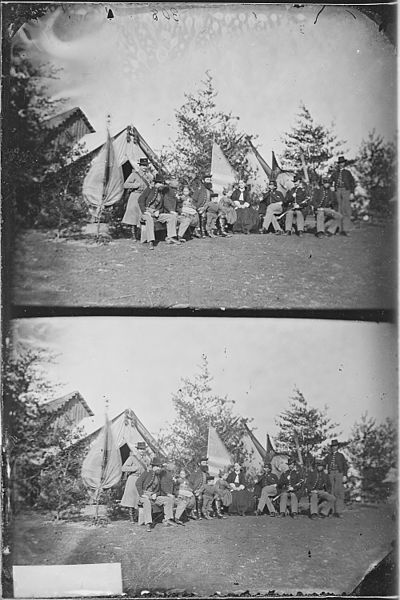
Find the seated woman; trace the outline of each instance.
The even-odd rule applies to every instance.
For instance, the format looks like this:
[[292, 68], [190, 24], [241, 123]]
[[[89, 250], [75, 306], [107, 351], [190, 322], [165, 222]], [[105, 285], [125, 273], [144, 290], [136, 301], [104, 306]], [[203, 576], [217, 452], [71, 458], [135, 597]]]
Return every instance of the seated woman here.
[[254, 503], [253, 494], [246, 489], [245, 471], [240, 467], [239, 463], [235, 463], [234, 468], [228, 476], [226, 480], [230, 485], [232, 496], [232, 503], [229, 510], [232, 513], [236, 513], [243, 517], [246, 512], [250, 512], [254, 510]]
[[236, 208], [237, 219], [233, 227], [233, 233], [240, 233], [249, 234], [251, 230], [258, 231], [258, 226], [259, 220], [258, 211], [251, 206], [250, 199], [250, 195], [243, 180], [240, 180], [237, 189], [232, 194], [231, 198]]

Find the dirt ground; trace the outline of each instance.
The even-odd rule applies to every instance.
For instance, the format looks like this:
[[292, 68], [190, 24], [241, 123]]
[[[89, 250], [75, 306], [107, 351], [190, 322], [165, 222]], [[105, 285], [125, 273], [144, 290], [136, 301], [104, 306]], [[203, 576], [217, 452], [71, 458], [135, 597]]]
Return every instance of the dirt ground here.
[[396, 268], [395, 229], [393, 225], [377, 226], [363, 224], [358, 228], [354, 228], [349, 237], [336, 236], [319, 240], [309, 232], [303, 238], [268, 235], [236, 235], [227, 239], [195, 239], [179, 247], [159, 243], [152, 253], [145, 244], [136, 244], [127, 239], [120, 239], [104, 245], [86, 241], [56, 240], [53, 233], [29, 231], [17, 236], [14, 253], [12, 301], [17, 305], [160, 308], [166, 307], [211, 309], [220, 308], [243, 309], [391, 309], [395, 307]]
[[397, 530], [392, 511], [388, 506], [377, 507], [348, 507], [342, 519], [329, 518], [312, 521], [305, 514], [294, 520], [289, 517], [282, 519], [265, 516], [229, 516], [226, 520], [191, 521], [184, 526], [167, 528], [158, 524], [149, 534], [144, 527], [122, 520], [113, 521], [107, 527], [93, 526], [86, 522], [54, 522], [34, 512], [19, 515], [14, 526], [8, 559], [9, 565], [38, 565], [118, 562], [122, 563], [123, 591], [129, 595], [139, 595], [144, 590], [182, 594], [187, 593], [204, 596], [218, 592], [223, 595], [245, 593], [265, 595], [273, 591], [280, 594], [319, 593], [349, 594], [353, 591], [373, 565], [378, 563], [389, 552]]

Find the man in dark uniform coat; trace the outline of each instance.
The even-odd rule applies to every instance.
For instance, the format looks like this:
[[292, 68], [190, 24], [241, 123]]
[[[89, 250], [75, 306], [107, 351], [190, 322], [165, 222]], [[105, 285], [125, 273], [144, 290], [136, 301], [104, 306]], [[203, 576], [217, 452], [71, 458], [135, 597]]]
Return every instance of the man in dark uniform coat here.
[[349, 170], [345, 168], [346, 162], [344, 156], [339, 156], [336, 169], [331, 178], [331, 182], [334, 186], [337, 197], [338, 205], [338, 211], [343, 217], [343, 225], [341, 233], [343, 235], [347, 235], [351, 225], [351, 206], [350, 202], [354, 199], [355, 183], [353, 176]]
[[296, 218], [297, 234], [302, 237], [304, 230], [305, 218], [305, 214], [309, 200], [309, 192], [301, 174], [297, 174], [293, 178], [294, 187], [287, 191], [285, 198], [283, 207], [286, 212], [285, 223], [285, 235], [291, 235], [294, 217]]
[[206, 205], [210, 202], [212, 191], [212, 181], [211, 183], [212, 175], [207, 173], [202, 179], [202, 181], [197, 189], [193, 192], [193, 203], [198, 211], [200, 223], [200, 227], [201, 237], [206, 237]]
[[335, 511], [334, 516], [342, 519], [342, 513], [344, 506], [344, 484], [347, 480], [348, 464], [343, 454], [338, 451], [339, 445], [338, 440], [334, 439], [331, 443], [331, 450], [324, 460], [324, 464], [328, 469], [328, 473], [331, 485], [331, 491], [335, 498]]
[[296, 459], [288, 459], [288, 469], [280, 477], [278, 484], [278, 491], [280, 491], [280, 516], [285, 518], [286, 514], [288, 500], [290, 500], [290, 505], [292, 517], [297, 517], [298, 513], [298, 501], [301, 495], [301, 491], [304, 481], [302, 477], [302, 473], [298, 467]]
[[181, 244], [176, 238], [177, 228], [177, 214], [164, 212], [164, 194], [167, 190], [162, 177], [160, 174], [156, 174], [154, 180], [154, 185], [146, 189], [139, 198], [138, 202], [140, 209], [143, 214], [142, 218], [145, 224], [146, 230], [146, 239], [150, 249], [154, 249], [155, 234], [154, 227], [154, 222], [166, 223], [167, 227], [167, 232], [166, 243], [173, 244]]
[[330, 178], [324, 177], [322, 181], [322, 187], [315, 187], [313, 190], [311, 200], [311, 204], [316, 214], [316, 219], [317, 237], [324, 237], [325, 233], [325, 217], [330, 217], [327, 229], [327, 235], [333, 235], [337, 230], [342, 231], [342, 215], [336, 210], [337, 202], [336, 193], [331, 189]]
[[[310, 498], [310, 511], [311, 519], [317, 518], [318, 514], [322, 517], [327, 517], [334, 507], [335, 497], [330, 493], [331, 489], [331, 484], [328, 476], [324, 470], [324, 461], [320, 459], [316, 459], [315, 464], [315, 468], [308, 474], [305, 485], [306, 491]], [[321, 504], [318, 502], [322, 500]]]
[[283, 194], [277, 190], [277, 182], [274, 180], [270, 180], [269, 187], [260, 204], [259, 209], [259, 214], [263, 217], [262, 226], [262, 232], [267, 233], [270, 225], [272, 224], [276, 234], [283, 234], [282, 230], [276, 216], [282, 213], [284, 200]]
[[276, 513], [274, 506], [270, 498], [276, 496], [277, 492], [278, 478], [273, 472], [272, 474], [272, 468], [270, 463], [267, 463], [264, 468], [264, 472], [262, 476], [257, 480], [256, 485], [261, 487], [261, 496], [260, 496], [256, 512], [256, 515], [262, 515], [266, 503], [270, 516], [275, 517]]
[[147, 531], [151, 531], [152, 517], [152, 502], [156, 505], [164, 508], [164, 525], [176, 525], [173, 519], [173, 513], [174, 497], [172, 493], [161, 493], [161, 461], [158, 457], [154, 457], [151, 462], [151, 468], [142, 473], [136, 482], [136, 486], [143, 506], [144, 518], [144, 522], [147, 527]]
[[206, 485], [208, 470], [208, 464], [207, 466], [208, 458], [204, 457], [199, 460], [197, 464], [197, 468], [193, 471], [189, 477], [189, 484], [193, 491], [195, 497], [196, 511], [196, 515], [198, 519], [201, 519], [202, 503], [202, 496], [205, 483]]

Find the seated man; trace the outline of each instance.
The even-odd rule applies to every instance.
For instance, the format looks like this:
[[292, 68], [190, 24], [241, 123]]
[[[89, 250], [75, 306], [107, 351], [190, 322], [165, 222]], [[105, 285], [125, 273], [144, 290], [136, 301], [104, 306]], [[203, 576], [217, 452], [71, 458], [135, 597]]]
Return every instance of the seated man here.
[[149, 533], [152, 529], [152, 502], [156, 505], [164, 507], [164, 525], [176, 525], [173, 519], [173, 512], [174, 498], [173, 494], [161, 492], [161, 461], [158, 457], [154, 457], [151, 462], [151, 469], [143, 472], [136, 482], [136, 485], [144, 513], [144, 522]]
[[296, 220], [297, 234], [302, 237], [304, 230], [305, 218], [305, 214], [309, 200], [309, 196], [308, 189], [304, 182], [301, 174], [293, 176], [294, 187], [287, 191], [285, 198], [283, 207], [286, 212], [285, 229], [285, 235], [291, 235], [294, 217]]
[[270, 180], [269, 184], [269, 188], [262, 200], [259, 207], [259, 213], [262, 218], [263, 216], [262, 227], [262, 232], [267, 233], [271, 223], [276, 234], [281, 234], [282, 230], [276, 216], [281, 214], [283, 210], [283, 206], [284, 198], [282, 193], [277, 190], [277, 182], [274, 180]]
[[[317, 458], [315, 462], [316, 465], [315, 469], [308, 474], [305, 485], [307, 494], [310, 496], [310, 513], [311, 519], [315, 519], [319, 516], [323, 518], [329, 515], [330, 511], [334, 509], [335, 497], [330, 493], [331, 489], [331, 484], [328, 476], [324, 470], [324, 461]], [[321, 499], [322, 503], [318, 504]]]
[[208, 468], [207, 461], [208, 463], [208, 458], [204, 457], [199, 460], [197, 464], [197, 468], [192, 473], [189, 478], [189, 483], [193, 491], [195, 498], [195, 513], [198, 519], [201, 519], [203, 498], [202, 498], [204, 486], [207, 480]]
[[272, 471], [271, 464], [267, 463], [264, 467], [263, 471], [264, 471], [260, 478], [256, 481], [256, 485], [261, 486], [261, 495], [259, 499], [257, 508], [256, 515], [262, 515], [266, 503], [270, 516], [275, 517], [276, 513], [274, 506], [270, 498], [273, 497], [277, 494], [277, 490], [278, 478]]
[[195, 506], [195, 501], [193, 492], [189, 483], [186, 471], [182, 469], [179, 474], [179, 477], [175, 478], [175, 483], [174, 490], [176, 498], [175, 503], [176, 503], [175, 522], [179, 524], [183, 524], [181, 518], [185, 510], [187, 514], [188, 518], [194, 518], [191, 513]]
[[316, 213], [316, 219], [317, 237], [322, 238], [325, 234], [325, 217], [330, 217], [330, 218], [327, 230], [328, 235], [332, 235], [336, 233], [337, 230], [341, 231], [343, 218], [341, 214], [335, 210], [337, 201], [335, 192], [331, 188], [330, 179], [325, 177], [322, 181], [324, 183], [322, 188], [318, 187], [314, 188], [311, 199], [311, 203]]
[[297, 517], [298, 513], [298, 501], [301, 496], [301, 489], [304, 483], [304, 479], [295, 459], [288, 459], [288, 468], [286, 472], [282, 473], [278, 483], [278, 492], [280, 492], [280, 516], [285, 518], [287, 509], [288, 499], [290, 502], [291, 513], [293, 518]]
[[162, 175], [156, 174], [154, 180], [154, 186], [146, 189], [139, 198], [138, 202], [140, 209], [143, 214], [142, 218], [145, 224], [145, 237], [150, 249], [154, 249], [155, 234], [154, 227], [154, 221], [167, 224], [167, 232], [166, 243], [179, 245], [180, 243], [176, 238], [177, 220], [177, 216], [176, 212], [167, 212], [164, 207], [164, 193], [169, 189], [164, 186]]

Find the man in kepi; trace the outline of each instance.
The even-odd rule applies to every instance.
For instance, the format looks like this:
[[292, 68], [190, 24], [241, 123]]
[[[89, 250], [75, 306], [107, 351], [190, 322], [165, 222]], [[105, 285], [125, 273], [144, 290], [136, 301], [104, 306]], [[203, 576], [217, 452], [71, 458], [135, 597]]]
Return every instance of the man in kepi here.
[[276, 513], [274, 506], [270, 498], [273, 497], [277, 494], [278, 477], [272, 472], [272, 468], [270, 463], [267, 463], [264, 468], [264, 473], [258, 480], [255, 484], [261, 486], [261, 494], [256, 511], [256, 515], [261, 515], [266, 504], [271, 517], [275, 517]]
[[260, 204], [259, 209], [259, 213], [263, 220], [262, 223], [262, 232], [267, 233], [270, 226], [272, 223], [275, 233], [279, 235], [283, 233], [276, 216], [282, 214], [284, 198], [281, 192], [277, 190], [277, 182], [272, 179], [269, 182], [269, 187]]
[[337, 439], [333, 439], [331, 443], [331, 449], [324, 461], [324, 465], [326, 465], [328, 469], [328, 473], [331, 485], [331, 492], [335, 497], [335, 511], [334, 516], [341, 518], [344, 506], [344, 484], [347, 480], [348, 464], [343, 454], [338, 451], [339, 447], [339, 443]]
[[167, 227], [167, 236], [165, 240], [167, 244], [175, 244], [180, 245], [180, 242], [176, 239], [177, 231], [177, 213], [166, 213], [164, 207], [164, 200], [163, 196], [166, 190], [164, 183], [163, 178], [160, 174], [155, 174], [154, 183], [153, 187], [147, 188], [141, 195], [138, 201], [140, 209], [143, 214], [142, 218], [146, 228], [145, 235], [147, 241], [150, 249], [154, 249], [155, 234], [154, 227], [154, 222], [166, 223]]
[[285, 517], [287, 508], [288, 500], [290, 501], [290, 508], [292, 517], [295, 518], [298, 516], [298, 502], [303, 481], [301, 472], [297, 465], [297, 461], [294, 459], [288, 459], [288, 468], [286, 472], [282, 473], [278, 483], [278, 491], [280, 491], [280, 517]]
[[[316, 225], [317, 231], [316, 235], [319, 239], [325, 236], [325, 226], [327, 226], [327, 235], [334, 235], [337, 230], [342, 231], [342, 215], [336, 210], [337, 201], [335, 192], [331, 189], [330, 180], [327, 176], [322, 179], [322, 187], [315, 187], [312, 193], [311, 203], [316, 213]], [[325, 224], [325, 217], [329, 217], [329, 223]]]
[[151, 462], [151, 468], [142, 473], [136, 482], [136, 486], [140, 497], [140, 501], [143, 505], [144, 517], [144, 522], [149, 533], [152, 529], [152, 502], [156, 505], [164, 508], [164, 525], [170, 525], [177, 526], [173, 519], [173, 513], [174, 497], [172, 493], [168, 493], [162, 496], [160, 476], [162, 463], [158, 457], [154, 457]]
[[311, 519], [315, 519], [319, 516], [323, 518], [328, 516], [330, 512], [334, 507], [335, 497], [330, 493], [331, 485], [328, 475], [324, 472], [324, 461], [321, 459], [316, 459], [314, 470], [308, 474], [306, 482], [306, 490], [310, 497], [310, 513]]
[[294, 187], [287, 191], [285, 198], [283, 207], [286, 212], [285, 223], [285, 235], [291, 235], [292, 231], [294, 217], [296, 220], [297, 235], [301, 237], [304, 233], [305, 213], [309, 199], [309, 192], [301, 174], [297, 174], [293, 178]]
[[347, 236], [351, 225], [351, 206], [350, 202], [354, 199], [355, 183], [353, 176], [349, 170], [345, 168], [347, 162], [344, 156], [339, 156], [336, 170], [332, 176], [331, 183], [333, 183], [337, 198], [338, 206], [338, 211], [343, 217], [343, 224], [341, 234]]

